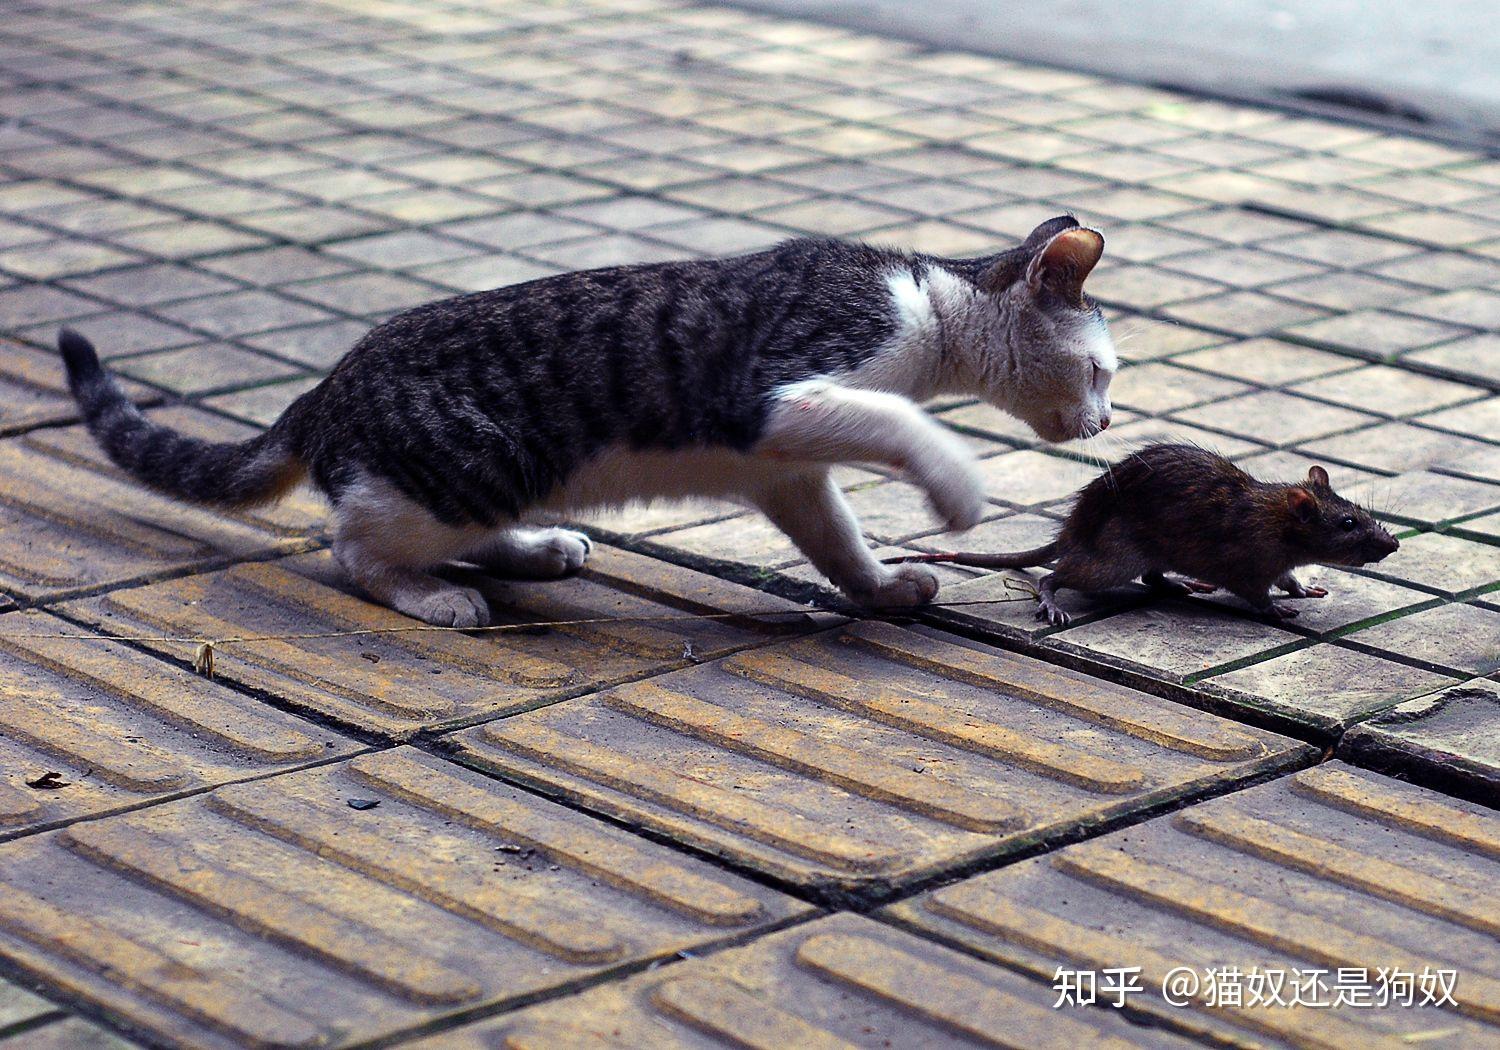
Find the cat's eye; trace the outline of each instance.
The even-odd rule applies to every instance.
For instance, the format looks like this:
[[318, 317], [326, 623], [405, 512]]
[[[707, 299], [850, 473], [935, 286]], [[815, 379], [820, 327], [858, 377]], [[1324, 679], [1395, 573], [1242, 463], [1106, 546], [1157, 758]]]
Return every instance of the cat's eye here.
[[1091, 382], [1093, 386], [1097, 387], [1101, 378], [1102, 370], [1100, 366], [1096, 361], [1091, 364]]
[[1347, 515], [1339, 519], [1338, 526], [1346, 532], [1355, 530], [1357, 524], [1356, 519], [1352, 516]]

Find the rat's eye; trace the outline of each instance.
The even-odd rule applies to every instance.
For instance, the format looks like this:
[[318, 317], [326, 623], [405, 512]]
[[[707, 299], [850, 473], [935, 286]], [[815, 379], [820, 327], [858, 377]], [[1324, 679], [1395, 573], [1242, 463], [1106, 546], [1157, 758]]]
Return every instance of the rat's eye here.
[[1352, 516], [1345, 516], [1339, 519], [1338, 525], [1342, 530], [1347, 532], [1354, 531], [1357, 524], [1356, 519]]

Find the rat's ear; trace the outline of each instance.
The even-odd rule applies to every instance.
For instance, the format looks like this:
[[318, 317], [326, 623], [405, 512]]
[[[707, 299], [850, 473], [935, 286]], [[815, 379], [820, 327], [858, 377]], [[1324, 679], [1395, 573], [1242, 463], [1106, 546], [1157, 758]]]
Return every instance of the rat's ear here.
[[1081, 226], [1074, 226], [1053, 235], [1029, 261], [1026, 278], [1033, 295], [1047, 288], [1070, 304], [1081, 307], [1083, 303], [1083, 283], [1102, 255], [1104, 240], [1098, 232]]
[[1324, 489], [1331, 489], [1330, 479], [1326, 470], [1321, 465], [1314, 465], [1309, 470], [1307, 476], [1307, 482], [1314, 487]]
[[1301, 487], [1292, 487], [1287, 492], [1288, 507], [1293, 515], [1300, 521], [1305, 523], [1311, 521], [1317, 514], [1317, 499], [1308, 489]]

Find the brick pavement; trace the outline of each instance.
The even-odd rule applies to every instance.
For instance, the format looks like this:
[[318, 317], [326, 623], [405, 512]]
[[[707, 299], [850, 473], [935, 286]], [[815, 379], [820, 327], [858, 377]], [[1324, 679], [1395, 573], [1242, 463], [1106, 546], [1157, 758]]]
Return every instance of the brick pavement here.
[[[1109, 314], [1123, 358], [1108, 441], [1045, 447], [1014, 420], [972, 402], [936, 406], [981, 456], [991, 513], [962, 544], [1009, 549], [1048, 535], [1075, 488], [1136, 443], [1173, 435], [1213, 446], [1264, 477], [1299, 476], [1313, 459], [1398, 529], [1402, 551], [1368, 570], [1314, 570], [1333, 595], [1274, 628], [1219, 598], [1148, 602], [1139, 590], [1065, 599], [1080, 617], [1066, 630], [1039, 627], [1024, 600], [936, 609], [904, 627], [850, 624], [795, 603], [829, 597], [784, 537], [735, 506], [705, 504], [614, 513], [587, 523], [609, 542], [585, 577], [548, 586], [490, 585], [513, 620], [708, 613], [719, 617], [474, 637], [419, 635], [224, 648], [215, 683], [190, 676], [191, 644], [0, 639], [0, 975], [0, 1047], [396, 1043], [487, 1046], [656, 1045], [973, 1045], [1011, 1023], [1020, 1043], [1346, 1045], [1410, 1038], [1464, 1047], [1497, 1038], [1493, 915], [1500, 821], [1475, 803], [1500, 784], [1500, 161], [1450, 146], [716, 7], [662, 2], [42, 2], [15, 0], [0, 33], [0, 632], [220, 634], [384, 628], [400, 619], [357, 600], [328, 569], [316, 500], [299, 495], [275, 510], [218, 516], [169, 504], [119, 480], [77, 427], [50, 344], [61, 321], [93, 337], [139, 402], [178, 426], [228, 440], [266, 424], [377, 319], [424, 300], [586, 266], [746, 251], [800, 233], [834, 233], [957, 255], [996, 249], [1064, 210], [1104, 231], [1107, 256], [1089, 283]], [[1053, 968], [1221, 964], [1459, 967], [1455, 1006], [1319, 1014], [1130, 1005], [1145, 1029], [1098, 1009], [1051, 1013]], [[851, 466], [839, 474], [875, 545], [893, 551], [950, 546], [906, 484]], [[945, 600], [1016, 598], [1006, 575], [948, 569]], [[769, 606], [793, 611], [774, 626], [744, 614]], [[1015, 915], [1069, 901], [1016, 932]], [[1297, 773], [1333, 750], [1346, 764]]]

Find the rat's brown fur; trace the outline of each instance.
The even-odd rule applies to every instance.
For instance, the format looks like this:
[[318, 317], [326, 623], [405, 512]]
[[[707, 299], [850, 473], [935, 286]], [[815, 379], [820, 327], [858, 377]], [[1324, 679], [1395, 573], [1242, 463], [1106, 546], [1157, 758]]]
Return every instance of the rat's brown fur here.
[[[1358, 565], [1381, 560], [1400, 544], [1364, 510], [1333, 492], [1325, 469], [1314, 465], [1302, 483], [1262, 483], [1221, 456], [1194, 445], [1156, 444], [1141, 449], [1084, 487], [1052, 544], [1013, 554], [935, 554], [911, 560], [947, 562], [989, 568], [1021, 568], [1056, 560], [1055, 571], [1040, 581], [1038, 617], [1063, 626], [1072, 618], [1056, 604], [1055, 591], [1064, 588], [1098, 592], [1140, 578], [1155, 589], [1174, 593], [1225, 588], [1257, 610], [1278, 619], [1297, 615], [1295, 611], [1270, 601], [1270, 588], [1275, 585], [1293, 597], [1322, 597], [1327, 591], [1302, 587], [1291, 571], [1308, 564]], [[1185, 584], [1165, 578], [1165, 571], [1183, 573], [1205, 583]]]

